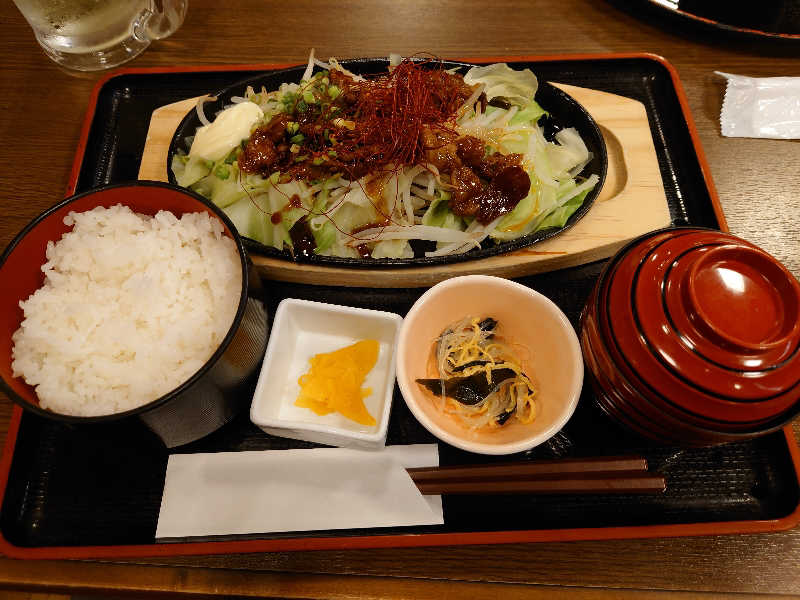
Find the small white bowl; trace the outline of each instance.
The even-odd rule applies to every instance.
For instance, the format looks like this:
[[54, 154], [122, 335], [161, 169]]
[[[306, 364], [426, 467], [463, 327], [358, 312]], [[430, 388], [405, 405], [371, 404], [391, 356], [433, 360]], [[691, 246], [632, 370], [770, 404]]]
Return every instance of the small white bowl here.
[[[336, 446], [379, 450], [385, 444], [395, 380], [395, 353], [402, 316], [393, 313], [287, 298], [278, 305], [250, 412], [251, 421], [267, 433], [278, 436]], [[364, 401], [369, 412], [377, 422], [375, 426], [364, 426], [337, 413], [320, 416], [309, 409], [294, 406], [300, 390], [298, 378], [309, 370], [309, 358], [317, 354], [334, 351], [364, 339], [376, 339], [379, 343], [379, 354], [377, 362], [365, 379], [364, 386], [373, 390]]]
[[[575, 330], [561, 310], [545, 296], [516, 282], [492, 276], [470, 275], [446, 280], [432, 287], [419, 298], [405, 317], [398, 342], [397, 381], [409, 409], [425, 428], [444, 442], [461, 449], [480, 454], [499, 455], [516, 453], [530, 449], [544, 442], [560, 430], [573, 414], [581, 393], [584, 369], [580, 346]], [[537, 389], [537, 417], [531, 424], [523, 424], [511, 421], [499, 429], [472, 431], [438, 409], [431, 393], [416, 383], [416, 379], [433, 376], [428, 370], [429, 359], [435, 340], [448, 325], [470, 315], [482, 318], [491, 317], [499, 322], [508, 343], [525, 349], [526, 356], [520, 356], [523, 368]]]

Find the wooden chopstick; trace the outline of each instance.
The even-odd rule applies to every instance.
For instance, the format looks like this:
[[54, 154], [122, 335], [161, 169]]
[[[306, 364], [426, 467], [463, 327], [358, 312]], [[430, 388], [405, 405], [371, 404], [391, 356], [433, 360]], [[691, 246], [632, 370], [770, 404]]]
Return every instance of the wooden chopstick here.
[[622, 472], [611, 472], [603, 476], [585, 476], [538, 479], [489, 480], [455, 481], [433, 481], [416, 484], [423, 495], [456, 494], [484, 495], [489, 494], [603, 494], [662, 493], [667, 487], [663, 476], [637, 472], [626, 475]]
[[614, 457], [595, 457], [507, 463], [492, 463], [477, 465], [412, 468], [406, 469], [415, 482], [450, 480], [481, 479], [488, 477], [522, 477], [553, 474], [557, 475], [571, 473], [576, 474], [594, 472], [625, 471], [646, 471], [648, 466], [645, 458], [636, 456], [618, 456]]
[[412, 479], [423, 494], [538, 494], [579, 493], [584, 494], [661, 493], [667, 486], [663, 476], [648, 472], [646, 460], [641, 457], [593, 457], [584, 459], [564, 459], [560, 460], [459, 466], [416, 468], [407, 470]]

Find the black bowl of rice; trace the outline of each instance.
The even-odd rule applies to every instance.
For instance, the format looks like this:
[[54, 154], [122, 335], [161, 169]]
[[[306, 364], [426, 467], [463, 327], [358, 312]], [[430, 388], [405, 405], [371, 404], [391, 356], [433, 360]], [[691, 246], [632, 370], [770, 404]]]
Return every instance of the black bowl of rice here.
[[241, 408], [264, 354], [267, 340], [267, 317], [259, 279], [230, 220], [221, 210], [198, 194], [161, 182], [138, 181], [101, 187], [67, 198], [33, 220], [10, 244], [0, 259], [0, 279], [4, 292], [0, 298], [0, 310], [5, 316], [0, 343], [0, 372], [3, 389], [14, 402], [41, 416], [69, 423], [101, 423], [137, 416], [171, 448], [196, 440], [226, 424]]

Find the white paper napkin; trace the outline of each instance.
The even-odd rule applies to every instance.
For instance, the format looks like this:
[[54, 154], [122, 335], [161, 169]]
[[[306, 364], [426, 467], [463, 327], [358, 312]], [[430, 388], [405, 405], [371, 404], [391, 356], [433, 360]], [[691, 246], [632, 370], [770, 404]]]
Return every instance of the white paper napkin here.
[[169, 457], [156, 538], [165, 539], [318, 530], [443, 524], [441, 496], [422, 496], [405, 469], [438, 465], [438, 449], [434, 443], [402, 446], [389, 446], [380, 451], [364, 451], [341, 448], [296, 449], [272, 451], [177, 454]]

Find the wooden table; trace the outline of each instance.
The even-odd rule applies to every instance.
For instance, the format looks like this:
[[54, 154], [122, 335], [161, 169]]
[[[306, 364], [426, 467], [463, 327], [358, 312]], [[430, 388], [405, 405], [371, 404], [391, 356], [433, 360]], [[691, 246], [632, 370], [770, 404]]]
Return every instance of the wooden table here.
[[[371, 2], [312, 0], [281, 2], [192, 0], [185, 25], [171, 38], [155, 44], [131, 64], [142, 67], [199, 64], [303, 62], [312, 44], [320, 57], [378, 56], [423, 51], [446, 57], [648, 51], [666, 57], [679, 71], [731, 231], [767, 249], [800, 278], [800, 175], [800, 147], [796, 141], [722, 138], [718, 127], [723, 85], [713, 70], [759, 76], [800, 75], [799, 47], [755, 43], [677, 29], [672, 23], [638, 17], [610, 3], [596, 0], [493, 0], [443, 0], [439, 2], [376, 0]], [[336, 598], [532, 597], [569, 598], [625, 597], [659, 598], [668, 590], [677, 596], [698, 597], [691, 593], [800, 594], [800, 530], [774, 534], [621, 541], [548, 543], [481, 547], [282, 553], [105, 562], [91, 561], [22, 561], [0, 558], [0, 588], [61, 592], [146, 592]], [[0, 190], [0, 243], [4, 247], [29, 220], [63, 196], [90, 91], [101, 74], [77, 76], [62, 72], [41, 53], [25, 21], [12, 6], [5, 5], [0, 32]], [[12, 404], [0, 397], [0, 433], [7, 430]]]

